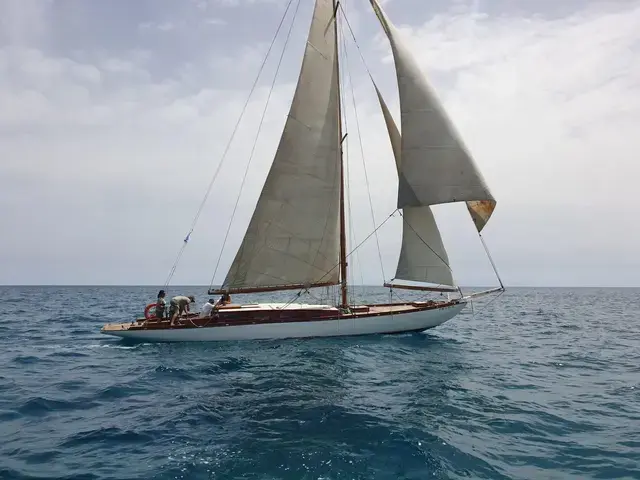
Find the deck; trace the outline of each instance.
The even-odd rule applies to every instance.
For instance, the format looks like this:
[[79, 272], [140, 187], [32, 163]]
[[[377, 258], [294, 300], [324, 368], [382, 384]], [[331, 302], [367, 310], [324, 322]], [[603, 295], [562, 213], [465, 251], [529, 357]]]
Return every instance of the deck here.
[[454, 304], [455, 301], [442, 302], [429, 301], [423, 302], [396, 303], [350, 306], [351, 313], [342, 313], [337, 307], [328, 305], [286, 304], [266, 304], [228, 305], [221, 307], [213, 317], [204, 317], [197, 313], [189, 314], [180, 318], [174, 327], [169, 326], [169, 320], [158, 321], [154, 319], [147, 320], [141, 318], [129, 323], [108, 324], [103, 327], [102, 332], [129, 330], [177, 329], [260, 324], [321, 321], [351, 318], [355, 319], [394, 315], [441, 308]]

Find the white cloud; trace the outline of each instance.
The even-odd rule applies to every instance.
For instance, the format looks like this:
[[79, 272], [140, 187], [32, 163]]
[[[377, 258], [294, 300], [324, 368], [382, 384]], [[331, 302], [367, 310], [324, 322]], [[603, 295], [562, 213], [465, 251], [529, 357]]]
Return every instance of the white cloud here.
[[273, 4], [281, 6], [288, 2], [290, 0], [192, 0], [192, 3], [199, 9], [203, 11], [207, 11], [220, 8], [221, 7], [238, 7], [247, 5], [262, 4]]
[[[167, 273], [226, 144], [266, 47], [262, 45], [230, 45], [224, 56], [213, 52], [204, 63], [189, 59], [159, 74], [152, 69], [160, 53], [130, 49], [129, 53], [87, 50], [70, 54], [45, 53], [41, 37], [54, 26], [35, 2], [21, 12], [22, 27], [10, 30], [0, 56], [0, 213], [12, 229], [0, 239], [3, 267], [0, 282], [128, 282], [161, 282]], [[640, 116], [640, 71], [637, 63], [640, 11], [637, 2], [595, 6], [562, 18], [477, 15], [459, 10], [439, 13], [421, 26], [403, 28], [417, 56], [474, 153], [499, 203], [485, 235], [505, 282], [521, 284], [637, 283], [640, 236], [631, 199], [640, 170], [635, 157], [640, 141], [635, 132]], [[176, 277], [177, 283], [208, 282], [241, 180], [266, 95], [268, 75], [250, 108]], [[361, 72], [355, 77], [359, 117], [377, 221], [381, 221], [395, 206], [394, 168], [384, 126], [368, 80]], [[221, 279], [233, 256], [272, 158], [293, 91], [291, 71], [297, 71], [299, 60], [286, 56], [295, 65], [285, 72], [272, 97], [269, 112], [217, 279]], [[458, 280], [463, 284], [496, 282], [466, 213], [461, 205], [435, 207]], [[355, 125], [350, 122], [349, 151], [355, 227], [359, 242], [372, 230]], [[381, 229], [387, 279], [392, 275], [398, 247], [398, 219]], [[397, 110], [394, 74], [388, 59], [370, 65], [389, 102]], [[367, 282], [380, 282], [377, 255], [373, 238], [360, 255]], [[371, 26], [373, 14], [349, 9], [350, 20]], [[349, 62], [356, 75], [357, 55], [352, 49]], [[389, 49], [380, 35], [373, 47]], [[381, 50], [364, 51], [368, 62]], [[40, 33], [27, 38], [31, 22]], [[290, 53], [301, 51], [301, 35]], [[218, 3], [200, 1], [204, 11]], [[78, 263], [95, 265], [90, 269], [75, 268]], [[364, 38], [358, 38], [361, 47], [370, 43]]]
[[158, 30], [162, 32], [168, 32], [176, 29], [179, 26], [174, 22], [170, 22], [165, 22], [160, 23], [152, 22], [144, 22], [139, 25], [138, 28], [143, 31], [150, 30]]
[[219, 18], [211, 17], [212, 18], [208, 18], [204, 19], [205, 24], [210, 25], [225, 25], [228, 23], [224, 20]]
[[201, 25], [208, 26], [223, 26], [227, 24], [227, 22], [221, 18], [211, 17], [199, 18], [194, 22], [181, 21], [179, 22], [172, 21], [156, 22], [147, 21], [139, 24], [138, 28], [142, 33], [151, 32], [167, 33], [182, 29], [197, 28]]

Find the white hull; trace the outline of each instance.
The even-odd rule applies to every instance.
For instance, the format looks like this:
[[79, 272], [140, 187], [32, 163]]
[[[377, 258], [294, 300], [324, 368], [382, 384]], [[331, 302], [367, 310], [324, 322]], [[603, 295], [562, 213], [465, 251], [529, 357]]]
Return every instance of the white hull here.
[[223, 341], [322, 337], [345, 336], [421, 331], [438, 326], [456, 316], [466, 305], [465, 300], [461, 302], [433, 309], [382, 316], [366, 316], [328, 320], [238, 325], [231, 325], [181, 329], [141, 329], [131, 330], [103, 329], [102, 333], [124, 338], [150, 342], [188, 342]]

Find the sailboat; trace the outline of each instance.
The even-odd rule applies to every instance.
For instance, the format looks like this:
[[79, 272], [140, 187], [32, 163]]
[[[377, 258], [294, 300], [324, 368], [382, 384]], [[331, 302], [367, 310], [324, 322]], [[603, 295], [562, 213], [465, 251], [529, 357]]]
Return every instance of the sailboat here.
[[342, 8], [337, 0], [316, 0], [297, 84], [278, 147], [246, 232], [222, 285], [208, 290], [209, 294], [231, 295], [264, 292], [297, 291], [297, 296], [314, 288], [339, 288], [340, 294], [334, 303], [314, 304], [289, 302], [283, 303], [224, 304], [215, 308], [212, 315], [186, 314], [172, 327], [167, 319], [139, 318], [131, 322], [104, 325], [100, 333], [144, 341], [221, 341], [341, 336], [419, 332], [441, 325], [454, 317], [475, 297], [505, 291], [488, 249], [487, 254], [500, 283], [498, 287], [464, 296], [454, 280], [446, 250], [431, 207], [438, 204], [464, 202], [485, 248], [481, 232], [495, 209], [496, 201], [478, 167], [398, 31], [376, 0], [368, 0], [390, 44], [394, 62], [401, 114], [401, 130], [397, 126], [379, 89], [371, 77], [388, 132], [398, 176], [397, 209], [391, 214], [402, 217], [402, 241], [395, 276], [382, 284], [387, 288], [440, 293], [442, 300], [403, 301], [359, 305], [349, 301], [347, 237], [345, 215], [345, 171], [342, 146], [346, 136], [343, 130], [338, 24]]

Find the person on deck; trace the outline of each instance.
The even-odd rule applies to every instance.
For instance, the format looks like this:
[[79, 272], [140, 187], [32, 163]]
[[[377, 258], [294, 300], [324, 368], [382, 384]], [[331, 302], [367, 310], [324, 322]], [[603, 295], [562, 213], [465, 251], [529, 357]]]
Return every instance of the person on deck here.
[[171, 321], [170, 325], [174, 326], [176, 318], [186, 312], [188, 313], [190, 303], [195, 303], [195, 297], [191, 295], [192, 296], [176, 296], [171, 299], [170, 304], [170, 311]]
[[201, 316], [203, 317], [207, 317], [211, 316], [213, 310], [216, 304], [215, 300], [213, 299], [209, 299], [207, 303], [204, 304], [202, 308], [202, 312]]
[[216, 306], [221, 306], [226, 305], [231, 303], [231, 298], [229, 294], [227, 293], [223, 293], [220, 299], [216, 304]]
[[162, 320], [164, 317], [164, 315], [166, 307], [166, 303], [165, 298], [166, 294], [164, 290], [160, 290], [158, 294], [157, 299], [155, 310], [155, 316], [159, 319], [157, 320]]

